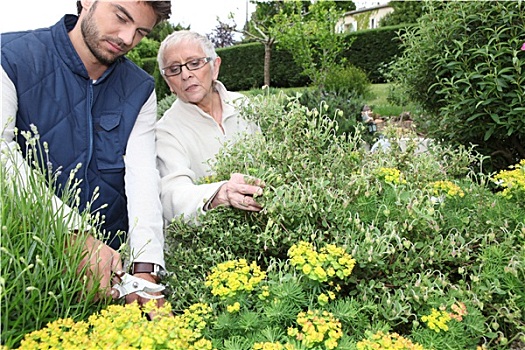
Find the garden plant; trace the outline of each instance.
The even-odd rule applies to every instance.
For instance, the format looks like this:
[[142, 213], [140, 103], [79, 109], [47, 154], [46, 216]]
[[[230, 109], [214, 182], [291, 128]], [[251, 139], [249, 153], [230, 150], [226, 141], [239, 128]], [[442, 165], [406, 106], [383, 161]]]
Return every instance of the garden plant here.
[[[159, 311], [159, 317], [149, 322], [135, 306], [115, 305], [76, 322], [64, 316], [40, 330], [27, 334], [21, 344], [22, 348], [73, 343], [80, 348], [104, 348], [109, 343], [120, 348], [240, 349], [514, 349], [524, 345], [525, 273], [525, 219], [523, 215], [525, 194], [525, 161], [497, 174], [486, 175], [478, 168], [484, 158], [472, 149], [443, 147], [437, 143], [431, 144], [427, 152], [418, 153], [410, 143], [404, 151], [396, 146], [373, 154], [363, 149], [360, 133], [339, 135], [335, 120], [342, 112], [322, 103], [318, 109], [310, 109], [284, 94], [253, 97], [251, 107], [242, 112], [260, 122], [264, 134], [250, 137], [222, 149], [214, 166], [214, 179], [206, 178], [203, 182], [226, 178], [234, 171], [242, 171], [266, 182], [264, 194], [256, 199], [265, 205], [261, 213], [249, 213], [228, 208], [214, 210], [199, 218], [198, 224], [175, 219], [167, 232], [167, 262], [170, 275], [166, 278], [168, 309]], [[393, 141], [399, 130], [386, 130], [385, 134]], [[170, 310], [176, 317], [161, 317]]]
[[[484, 158], [473, 149], [446, 147], [434, 142], [425, 153], [417, 153], [416, 140], [403, 151], [397, 146], [374, 154], [365, 151], [360, 133], [339, 135], [335, 120], [342, 112], [322, 103], [318, 109], [309, 109], [298, 103], [296, 99], [276, 95], [253, 100], [252, 109], [244, 111], [247, 115], [258, 119], [263, 129], [263, 136], [247, 138], [221, 151], [215, 166], [216, 175], [210, 181], [228, 178], [230, 173], [239, 171], [264, 180], [266, 184], [264, 195], [257, 199], [265, 205], [262, 213], [254, 214], [227, 208], [211, 211], [201, 218], [198, 226], [175, 220], [167, 233], [167, 256], [172, 276], [167, 280], [174, 310], [188, 308], [193, 302], [209, 302], [202, 284], [212, 267], [223, 262], [242, 258], [270, 268], [274, 258], [286, 261], [289, 248], [303, 241], [320, 248], [331, 244], [345, 249], [356, 262], [352, 274], [339, 283], [335, 299], [327, 302], [326, 308], [341, 320], [344, 336], [338, 348], [352, 348], [368, 333], [397, 334], [429, 348], [474, 349], [478, 346], [506, 349], [513, 343], [523, 345], [525, 297], [525, 221], [524, 210], [525, 170], [523, 162], [499, 174], [485, 175], [481, 168]], [[386, 130], [384, 135], [393, 140], [400, 132]], [[315, 307], [310, 301], [304, 311]], [[224, 332], [224, 340], [234, 335]]]
[[[394, 63], [395, 80], [407, 93], [412, 101], [422, 106], [427, 112], [418, 117], [418, 122], [427, 135], [456, 144], [477, 145], [479, 152], [486, 155], [486, 169], [491, 171], [502, 170], [525, 157], [525, 109], [524, 105], [525, 87], [525, 52], [522, 48], [525, 38], [525, 0], [512, 1], [451, 1], [445, 2], [425, 1], [424, 13], [415, 25], [411, 26], [400, 35], [403, 51], [401, 57]], [[392, 91], [401, 91], [397, 88]]]
[[[85, 276], [85, 266], [81, 266], [82, 250], [86, 237], [82, 232], [89, 232], [96, 235], [97, 218], [84, 214], [78, 217], [76, 222], [68, 213], [70, 209], [65, 203], [73, 207], [78, 199], [77, 184], [72, 181], [68, 187], [63, 190], [62, 202], [55, 201], [53, 181], [58, 176], [60, 169], [40, 169], [37, 165], [33, 172], [27, 173], [17, 166], [11, 153], [1, 153], [0, 186], [1, 237], [0, 250], [1, 261], [0, 266], [1, 344], [11, 348], [20, 342], [24, 334], [43, 327], [49, 322], [62, 318], [83, 319], [107, 305], [109, 301], [104, 299], [94, 303], [96, 297], [94, 292], [87, 292], [87, 280]], [[33, 132], [20, 135], [28, 140], [28, 147], [26, 151], [30, 163], [34, 165], [38, 164], [37, 157], [44, 157], [42, 164], [47, 164], [46, 160], [49, 155], [45, 144], [40, 144], [38, 130], [34, 127]], [[70, 231], [70, 227], [76, 227], [79, 233], [73, 237]], [[98, 281], [93, 280], [95, 291]]]

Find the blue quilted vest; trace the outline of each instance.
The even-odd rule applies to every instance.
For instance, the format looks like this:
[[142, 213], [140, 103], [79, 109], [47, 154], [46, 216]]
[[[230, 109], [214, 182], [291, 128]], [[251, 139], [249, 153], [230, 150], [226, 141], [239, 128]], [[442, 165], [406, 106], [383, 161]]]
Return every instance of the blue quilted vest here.
[[[154, 90], [154, 79], [125, 57], [119, 59], [95, 83], [90, 79], [82, 62], [71, 44], [68, 33], [74, 26], [78, 18], [72, 15], [66, 15], [53, 27], [31, 31], [1, 34], [1, 65], [16, 87], [19, 107], [16, 117], [16, 125], [19, 131], [30, 130], [31, 124], [37, 127], [41, 142], [47, 142], [49, 146], [49, 159], [55, 171], [60, 169], [61, 173], [56, 183], [57, 195], [60, 196], [72, 170], [80, 163], [81, 167], [76, 176], [80, 181], [81, 195], [79, 210], [83, 211], [92, 199], [94, 191], [98, 186], [99, 198], [90, 204], [90, 210], [99, 212], [103, 219], [101, 228], [108, 238], [106, 242], [116, 250], [125, 239], [128, 228], [127, 202], [124, 187], [124, 158], [128, 139], [141, 108]], [[18, 141], [24, 153], [26, 148], [25, 139], [19, 136]]]

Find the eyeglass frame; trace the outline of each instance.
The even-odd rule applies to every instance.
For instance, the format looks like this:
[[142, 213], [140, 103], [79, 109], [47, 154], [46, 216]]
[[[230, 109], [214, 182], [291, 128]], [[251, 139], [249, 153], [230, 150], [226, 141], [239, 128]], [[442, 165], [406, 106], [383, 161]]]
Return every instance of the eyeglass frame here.
[[[202, 58], [198, 58], [192, 59], [183, 64], [173, 64], [169, 66], [167, 66], [161, 69], [161, 73], [165, 76], [168, 77], [177, 76], [181, 74], [182, 72], [182, 67], [187, 67], [185, 68], [189, 71], [193, 71], [198, 70], [202, 68], [208, 63], [214, 59], [211, 57], [200, 57]], [[180, 72], [177, 74], [167, 75], [166, 73], [166, 69], [176, 66], [180, 67]], [[203, 61], [202, 65], [196, 68], [191, 69], [193, 68], [188, 67], [188, 64], [197, 60], [202, 62]]]

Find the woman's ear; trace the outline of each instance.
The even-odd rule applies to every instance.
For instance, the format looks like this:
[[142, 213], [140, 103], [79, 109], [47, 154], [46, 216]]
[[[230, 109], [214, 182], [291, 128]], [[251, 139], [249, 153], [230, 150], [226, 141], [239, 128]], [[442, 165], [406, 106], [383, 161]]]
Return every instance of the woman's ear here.
[[213, 80], [217, 80], [218, 79], [219, 71], [220, 71], [221, 59], [219, 56], [217, 56], [214, 61], [213, 70], [214, 70], [213, 75]]

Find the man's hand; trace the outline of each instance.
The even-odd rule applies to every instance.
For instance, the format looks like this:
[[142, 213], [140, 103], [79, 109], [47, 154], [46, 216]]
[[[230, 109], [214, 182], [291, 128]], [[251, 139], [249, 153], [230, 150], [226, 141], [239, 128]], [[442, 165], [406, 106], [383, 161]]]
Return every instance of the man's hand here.
[[263, 193], [264, 184], [262, 180], [238, 173], [231, 174], [230, 180], [223, 185], [221, 187], [211, 202], [210, 208], [214, 208], [220, 205], [230, 206], [247, 211], [259, 211], [263, 208], [256, 200], [256, 196], [261, 196]]
[[116, 251], [99, 240], [95, 239], [91, 234], [86, 239], [83, 250], [83, 257], [80, 263], [78, 272], [80, 272], [85, 268], [87, 279], [87, 288], [90, 292], [96, 285], [96, 281], [100, 280], [99, 289], [95, 297], [95, 301], [108, 296], [115, 298], [119, 297], [111, 287], [117, 280], [113, 280], [117, 277], [113, 274], [122, 271], [122, 264], [120, 254]]

